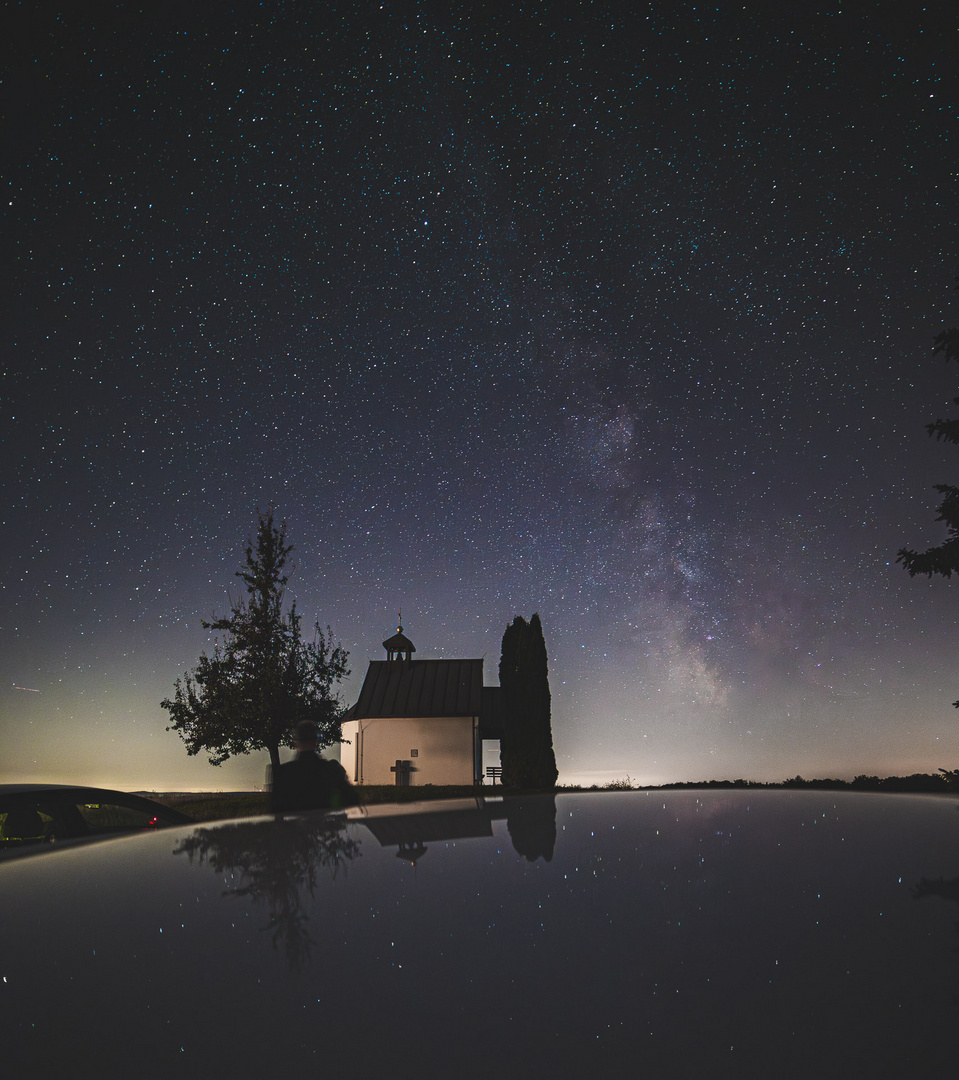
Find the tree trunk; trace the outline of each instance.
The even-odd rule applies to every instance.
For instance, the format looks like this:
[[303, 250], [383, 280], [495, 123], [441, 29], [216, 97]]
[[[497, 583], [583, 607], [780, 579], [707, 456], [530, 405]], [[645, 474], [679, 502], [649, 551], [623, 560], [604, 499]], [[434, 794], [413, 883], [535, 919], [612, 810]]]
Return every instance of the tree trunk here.
[[267, 748], [270, 755], [270, 785], [271, 791], [275, 786], [280, 766], [279, 747], [279, 743], [271, 743]]

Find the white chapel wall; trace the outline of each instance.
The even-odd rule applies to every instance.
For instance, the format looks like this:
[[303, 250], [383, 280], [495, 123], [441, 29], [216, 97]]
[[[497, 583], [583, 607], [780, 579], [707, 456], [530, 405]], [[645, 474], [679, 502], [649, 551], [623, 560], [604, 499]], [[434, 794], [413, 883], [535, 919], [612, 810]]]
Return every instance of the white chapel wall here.
[[340, 761], [351, 782], [356, 782], [358, 778], [356, 771], [357, 757], [356, 753], [359, 721], [350, 721], [342, 724], [341, 731], [343, 741], [340, 745]]
[[[395, 784], [395, 774], [391, 769], [397, 759], [411, 761], [410, 785], [441, 784], [471, 785], [474, 778], [474, 738], [472, 717], [431, 717], [427, 718], [372, 718], [343, 725], [343, 735], [352, 740], [352, 747], [343, 746], [342, 760], [350, 778], [366, 784]], [[347, 755], [352, 752], [359, 754], [361, 759], [358, 764], [353, 757], [347, 764]], [[361, 730], [354, 733], [354, 725]]]

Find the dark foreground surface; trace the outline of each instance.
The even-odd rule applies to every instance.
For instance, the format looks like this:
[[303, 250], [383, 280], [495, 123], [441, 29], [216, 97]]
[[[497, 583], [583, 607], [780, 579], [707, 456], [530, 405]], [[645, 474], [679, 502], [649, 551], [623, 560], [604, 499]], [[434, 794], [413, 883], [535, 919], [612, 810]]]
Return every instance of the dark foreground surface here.
[[10, 1075], [37, 1075], [53, 1067], [79, 1075], [158, 1077], [314, 1075], [581, 1077], [624, 1065], [654, 1077], [803, 1077], [952, 1075], [959, 1028], [959, 813], [952, 799], [803, 791], [653, 791], [356, 808], [347, 815], [255, 819], [168, 830], [0, 863], [0, 1043]]

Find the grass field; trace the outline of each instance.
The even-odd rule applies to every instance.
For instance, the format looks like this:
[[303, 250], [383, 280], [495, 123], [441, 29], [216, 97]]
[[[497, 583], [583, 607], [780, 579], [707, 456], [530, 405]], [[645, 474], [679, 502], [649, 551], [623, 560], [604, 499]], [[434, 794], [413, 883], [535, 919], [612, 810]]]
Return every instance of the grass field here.
[[[743, 780], [708, 781], [660, 785], [657, 790], [692, 788], [807, 788], [895, 793], [959, 794], [959, 771], [940, 770], [939, 774], [916, 774], [906, 777], [857, 776], [852, 782], [830, 779], [806, 780], [799, 776], [777, 783], [762, 783]], [[193, 793], [171, 794], [144, 793], [153, 800], [175, 808], [200, 822], [269, 813], [269, 795], [264, 792], [232, 792], [228, 793]], [[367, 805], [460, 798], [488, 798], [536, 794], [541, 792], [488, 785], [478, 786], [443, 786], [431, 785], [406, 787], [368, 785], [356, 788], [362, 804]], [[601, 788], [560, 787], [555, 792], [644, 790], [637, 787], [627, 778], [607, 783]]]
[[[232, 793], [150, 794], [152, 800], [175, 808], [199, 821], [221, 820], [229, 818], [252, 816], [269, 813], [269, 795], [264, 792], [230, 792]], [[442, 799], [486, 797], [527, 793], [521, 790], [505, 789], [499, 786], [444, 786], [398, 787], [390, 785], [378, 786], [370, 785], [357, 788], [362, 804], [398, 803]]]

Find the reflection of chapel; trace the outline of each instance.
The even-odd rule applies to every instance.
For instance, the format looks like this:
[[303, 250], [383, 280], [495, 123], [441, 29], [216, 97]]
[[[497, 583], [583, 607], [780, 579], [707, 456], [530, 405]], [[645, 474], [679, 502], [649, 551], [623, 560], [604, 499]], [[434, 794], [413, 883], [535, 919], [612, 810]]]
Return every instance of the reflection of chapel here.
[[361, 784], [388, 784], [422, 786], [428, 784], [470, 785], [481, 782], [489, 765], [499, 766], [499, 687], [483, 687], [483, 659], [413, 659], [416, 648], [399, 625], [396, 634], [383, 642], [387, 660], [371, 661], [357, 703], [343, 716], [341, 761], [351, 781]]

